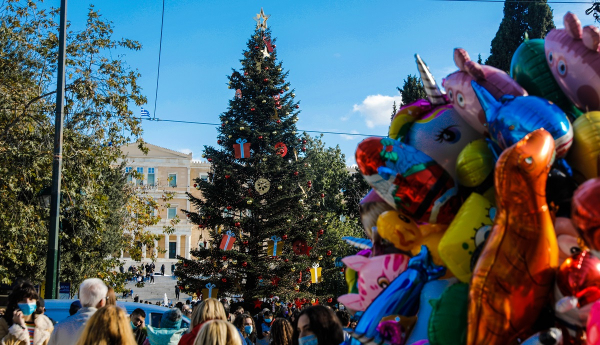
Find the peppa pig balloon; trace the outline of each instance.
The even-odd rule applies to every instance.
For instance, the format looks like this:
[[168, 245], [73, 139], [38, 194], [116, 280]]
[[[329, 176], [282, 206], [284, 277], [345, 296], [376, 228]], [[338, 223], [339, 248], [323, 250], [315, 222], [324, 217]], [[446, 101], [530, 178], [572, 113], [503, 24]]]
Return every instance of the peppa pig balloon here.
[[538, 129], [543, 128], [551, 134], [555, 143], [556, 153], [559, 158], [565, 156], [572, 143], [573, 135], [573, 129], [566, 115], [559, 107], [544, 99], [535, 96], [517, 97], [510, 95], [503, 96], [499, 101], [490, 93], [476, 82], [472, 82], [472, 86], [486, 114], [491, 139], [503, 150], [513, 145], [530, 133]]
[[471, 86], [471, 82], [475, 81], [488, 90], [496, 99], [506, 94], [517, 96], [524, 96], [528, 93], [505, 72], [491, 66], [481, 65], [476, 62], [471, 60], [467, 52], [461, 48], [454, 49], [454, 60], [459, 70], [451, 74], [445, 78], [442, 84], [446, 91], [449, 99], [454, 108], [467, 123], [473, 128], [482, 134], [488, 132], [486, 125], [487, 120], [484, 111], [479, 102]]
[[358, 311], [364, 311], [379, 294], [384, 289], [401, 273], [406, 269], [410, 258], [402, 254], [389, 254], [369, 258], [359, 255], [345, 257], [342, 261], [350, 268], [358, 272], [358, 294], [347, 294], [338, 297], [338, 301], [351, 309]]
[[564, 92], [575, 105], [584, 111], [600, 110], [600, 30], [594, 26], [581, 27], [581, 23], [575, 14], [568, 12], [564, 17], [564, 29], [552, 29], [545, 38], [545, 46], [546, 60], [557, 82]]

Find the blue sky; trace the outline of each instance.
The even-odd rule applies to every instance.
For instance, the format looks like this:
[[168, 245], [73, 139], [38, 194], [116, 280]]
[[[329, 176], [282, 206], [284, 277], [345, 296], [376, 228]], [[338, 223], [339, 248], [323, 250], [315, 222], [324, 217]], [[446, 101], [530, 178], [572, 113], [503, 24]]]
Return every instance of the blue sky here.
[[[219, 113], [224, 112], [235, 91], [227, 89], [227, 77], [233, 68], [239, 69], [243, 50], [256, 25], [253, 17], [263, 8], [270, 17], [268, 24], [277, 40], [278, 57], [289, 74], [288, 78], [300, 103], [301, 112], [297, 126], [301, 130], [329, 131], [383, 135], [387, 133], [392, 102], [401, 100], [396, 89], [408, 75], [417, 73], [413, 54], [418, 53], [428, 65], [438, 81], [457, 69], [453, 61], [453, 48], [460, 47], [466, 49], [474, 60], [480, 53], [484, 60], [489, 54], [490, 44], [502, 19], [503, 3], [477, 2], [456, 2], [423, 0], [360, 1], [356, 0], [334, 1], [312, 0], [294, 1], [218, 1], [166, 0], [161, 65], [156, 114], [157, 118], [219, 123]], [[147, 109], [153, 114], [154, 107], [160, 32], [162, 0], [69, 1], [68, 18], [74, 28], [84, 25], [89, 4], [93, 4], [102, 15], [113, 22], [115, 39], [124, 37], [140, 41], [144, 48], [138, 52], [128, 52], [124, 58], [131, 67], [139, 70], [143, 77], [139, 81], [148, 99]], [[210, 126], [144, 121], [144, 141], [182, 152], [193, 152], [194, 158], [200, 159], [204, 145], [216, 145], [216, 129]], [[552, 4], [556, 27], [562, 27], [562, 18], [567, 11], [575, 13], [585, 25], [593, 24], [593, 18], [583, 13], [590, 4]], [[355, 147], [364, 137], [340, 135], [325, 135], [324, 139], [328, 146], [340, 145], [349, 164], [353, 164]], [[45, 3], [58, 6], [61, 1], [53, 0]]]

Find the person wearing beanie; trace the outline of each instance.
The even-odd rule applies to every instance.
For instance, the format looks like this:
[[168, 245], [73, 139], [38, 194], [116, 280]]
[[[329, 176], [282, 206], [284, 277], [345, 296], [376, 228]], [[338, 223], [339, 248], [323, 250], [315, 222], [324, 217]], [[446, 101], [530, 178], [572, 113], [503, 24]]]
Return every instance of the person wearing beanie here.
[[176, 308], [174, 308], [165, 312], [162, 316], [160, 324], [160, 328], [155, 328], [149, 325], [146, 327], [147, 331], [147, 338], [145, 344], [177, 345], [178, 344], [182, 336], [186, 331], [186, 328], [181, 328], [182, 318], [182, 314], [180, 310]]

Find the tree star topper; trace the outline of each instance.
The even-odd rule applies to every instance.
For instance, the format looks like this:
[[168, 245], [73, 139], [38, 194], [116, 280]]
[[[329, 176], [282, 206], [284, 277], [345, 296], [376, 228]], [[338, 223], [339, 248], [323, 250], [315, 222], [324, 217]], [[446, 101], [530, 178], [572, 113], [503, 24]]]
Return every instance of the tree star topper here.
[[260, 13], [255, 16], [254, 19], [257, 23], [257, 29], [259, 29], [262, 31], [266, 30], [267, 28], [267, 21], [270, 16], [271, 15], [265, 15], [263, 10], [262, 7]]

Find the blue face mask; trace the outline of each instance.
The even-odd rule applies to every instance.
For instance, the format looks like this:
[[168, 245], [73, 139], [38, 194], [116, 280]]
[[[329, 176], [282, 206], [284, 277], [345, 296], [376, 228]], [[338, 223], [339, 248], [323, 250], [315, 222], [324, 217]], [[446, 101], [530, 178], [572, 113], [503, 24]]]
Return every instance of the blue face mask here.
[[130, 321], [132, 329], [134, 330], [138, 329], [137, 328], [132, 321]]
[[265, 319], [263, 320], [267, 323], [271, 323], [272, 319], [268, 318], [269, 319]]
[[250, 335], [252, 333], [253, 329], [254, 328], [250, 325], [246, 325], [245, 327], [244, 325], [244, 330], [246, 334]]
[[318, 345], [318, 340], [316, 336], [316, 335], [312, 334], [314, 335], [309, 335], [298, 339], [299, 345]]
[[34, 301], [34, 303], [18, 303], [18, 306], [19, 308], [22, 312], [24, 316], [28, 316], [32, 314], [36, 311], [37, 307], [37, 305]]

